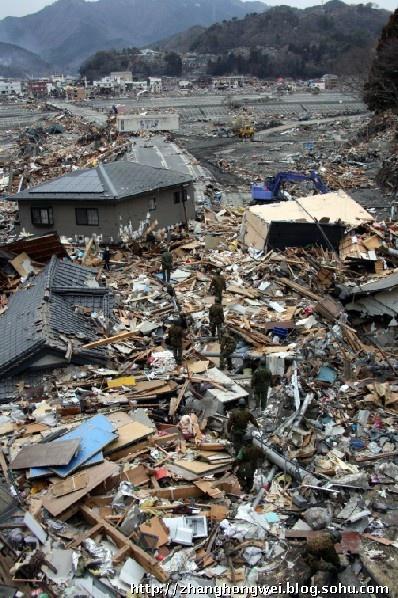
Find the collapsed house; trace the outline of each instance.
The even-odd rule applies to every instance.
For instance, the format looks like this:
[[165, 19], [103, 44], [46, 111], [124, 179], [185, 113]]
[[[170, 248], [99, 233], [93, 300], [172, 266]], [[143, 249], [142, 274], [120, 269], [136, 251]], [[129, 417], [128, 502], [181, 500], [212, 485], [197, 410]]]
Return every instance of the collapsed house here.
[[126, 161], [117, 161], [109, 164], [101, 164], [96, 168], [79, 170], [20, 192], [9, 199], [18, 202], [19, 212], [18, 231], [34, 234], [42, 233], [43, 229], [56, 230], [59, 235], [80, 240], [94, 236], [106, 242], [119, 242], [125, 230], [133, 232], [138, 229], [141, 223], [149, 220], [161, 228], [180, 223], [186, 223], [195, 216], [193, 183], [190, 175], [162, 168], [157, 168]]
[[246, 246], [262, 251], [266, 247], [270, 249], [284, 249], [288, 247], [294, 247], [312, 245], [319, 245], [327, 249], [338, 249], [340, 243], [344, 236], [346, 227], [357, 227], [361, 224], [373, 221], [373, 217], [344, 191], [340, 191], [296, 199], [291, 201], [251, 206], [246, 209], [241, 228], [241, 238]]
[[16, 283], [15, 279], [17, 275], [21, 277], [26, 277], [35, 271], [33, 263], [37, 266], [44, 265], [51, 260], [54, 255], [60, 258], [67, 258], [68, 254], [58, 235], [54, 232], [50, 232], [40, 236], [34, 236], [23, 238], [17, 241], [7, 243], [0, 246], [0, 289], [4, 290], [8, 288], [12, 288]]
[[6, 400], [12, 397], [15, 391], [11, 379], [17, 380], [18, 375], [24, 373], [31, 374], [47, 369], [65, 366], [70, 363], [81, 364], [96, 362], [103, 363], [107, 361], [107, 351], [103, 348], [85, 349], [84, 345], [97, 339], [99, 332], [103, 333], [114, 321], [112, 315], [113, 297], [108, 288], [100, 287], [95, 278], [96, 271], [53, 257], [44, 270], [36, 276], [29, 279], [22, 288], [11, 296], [6, 311], [0, 318], [0, 374], [2, 381], [0, 388], [0, 400]]

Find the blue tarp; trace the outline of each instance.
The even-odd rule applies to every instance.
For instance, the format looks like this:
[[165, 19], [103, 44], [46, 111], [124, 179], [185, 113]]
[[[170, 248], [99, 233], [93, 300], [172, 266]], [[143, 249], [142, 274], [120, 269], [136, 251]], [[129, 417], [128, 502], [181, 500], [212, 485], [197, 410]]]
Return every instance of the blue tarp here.
[[[86, 421], [63, 436], [58, 440], [68, 440], [78, 438], [80, 439], [80, 445], [78, 450], [67, 466], [48, 468], [32, 468], [28, 477], [39, 477], [53, 473], [55, 473], [61, 477], [66, 477], [84, 464], [91, 465], [102, 460], [102, 453], [100, 456], [100, 451], [106, 446], [116, 439], [117, 435], [113, 433], [113, 425], [104, 415], [98, 415]], [[95, 457], [95, 462], [91, 459]]]

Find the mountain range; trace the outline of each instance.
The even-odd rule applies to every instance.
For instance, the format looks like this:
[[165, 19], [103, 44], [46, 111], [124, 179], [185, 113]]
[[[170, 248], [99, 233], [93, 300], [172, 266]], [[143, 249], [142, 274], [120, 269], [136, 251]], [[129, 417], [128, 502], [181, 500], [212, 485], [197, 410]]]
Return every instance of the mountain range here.
[[267, 6], [259, 1], [245, 2], [238, 0], [98, 0], [94, 1], [78, 0], [59, 0], [34, 14], [21, 17], [7, 17], [0, 21], [0, 42], [14, 44], [39, 56], [56, 67], [67, 71], [77, 71], [81, 63], [89, 56], [99, 50], [128, 47], [143, 47], [196, 25], [207, 26], [213, 23], [236, 17], [243, 17], [248, 13], [266, 10]]
[[376, 8], [371, 3], [355, 5], [346, 4], [340, 0], [332, 0], [324, 4], [304, 9], [299, 9], [289, 6], [277, 6], [259, 14], [251, 14], [242, 19], [235, 19], [214, 24], [207, 28], [196, 27], [160, 42], [158, 46], [169, 51], [182, 52], [193, 51], [200, 54], [212, 54], [218, 57], [209, 65], [208, 74], [221, 75], [229, 73], [250, 74], [262, 77], [288, 76], [297, 77], [316, 77], [325, 73], [354, 74], [363, 69], [368, 68], [372, 53], [382, 30], [390, 15], [388, 11]]
[[0, 76], [5, 77], [15, 77], [19, 78], [38, 77], [48, 74], [51, 68], [49, 64], [43, 60], [37, 55], [16, 45], [0, 42]]

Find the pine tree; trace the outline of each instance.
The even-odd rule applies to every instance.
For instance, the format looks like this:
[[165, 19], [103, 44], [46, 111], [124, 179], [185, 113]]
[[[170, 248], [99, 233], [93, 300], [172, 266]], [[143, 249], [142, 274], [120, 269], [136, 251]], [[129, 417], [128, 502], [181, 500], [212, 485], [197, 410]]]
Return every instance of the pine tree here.
[[398, 8], [391, 16], [382, 33], [376, 49], [376, 54], [370, 70], [368, 79], [364, 87], [364, 99], [369, 109], [378, 113], [390, 109], [398, 112]]

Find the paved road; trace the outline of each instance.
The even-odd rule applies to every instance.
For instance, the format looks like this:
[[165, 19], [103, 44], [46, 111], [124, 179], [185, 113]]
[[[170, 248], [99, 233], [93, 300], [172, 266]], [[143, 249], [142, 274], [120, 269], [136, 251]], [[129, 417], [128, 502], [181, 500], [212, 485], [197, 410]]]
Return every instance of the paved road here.
[[107, 113], [98, 111], [92, 108], [89, 104], [82, 106], [74, 104], [69, 102], [59, 101], [54, 101], [50, 104], [61, 110], [67, 110], [76, 116], [84, 118], [87, 122], [91, 122], [101, 126], [105, 126], [107, 119]]
[[[107, 99], [97, 99], [88, 104], [100, 110], [108, 111], [113, 104], [119, 104], [134, 112], [155, 109], [176, 109], [180, 115], [182, 123], [191, 123], [201, 121], [216, 121], [227, 122], [234, 116], [226, 102], [226, 95], [205, 94], [193, 96], [144, 97], [138, 102], [132, 98], [126, 97]], [[314, 114], [339, 114], [365, 111], [364, 105], [355, 98], [339, 93], [326, 93], [316, 96], [301, 93], [288, 96], [276, 97], [269, 100], [267, 94], [238, 95], [234, 96], [238, 102], [247, 106], [258, 121], [271, 115], [297, 115], [303, 112], [305, 106], [308, 111]]]
[[[128, 106], [129, 108], [172, 107], [200, 107], [219, 106], [225, 104], [227, 95], [215, 94], [203, 94], [205, 95], [181, 96], [142, 96], [139, 102], [134, 98], [128, 97], [123, 97], [107, 99], [98, 99], [91, 102], [92, 107], [109, 109], [114, 104], [120, 104]], [[270, 94], [231, 94], [236, 101], [244, 103], [267, 103], [275, 105], [280, 105], [293, 103], [318, 104], [331, 104], [341, 102], [345, 104], [358, 103], [357, 99], [348, 95], [335, 92], [325, 93], [314, 96], [311, 94], [301, 93], [280, 97], [273, 97], [269, 102], [267, 99]]]
[[[178, 96], [144, 97], [139, 101], [130, 97], [125, 97], [106, 99], [99, 99], [79, 105], [58, 101], [53, 103], [58, 109], [67, 109], [77, 116], [82, 116], [86, 120], [101, 125], [106, 123], [107, 115], [112, 105], [117, 104], [123, 105], [133, 112], [154, 109], [177, 109], [181, 119], [181, 124], [205, 121], [213, 121], [228, 122], [233, 116], [229, 107], [225, 102], [226, 95], [204, 94], [193, 96]], [[267, 94], [235, 95], [236, 99], [247, 106], [253, 114], [255, 119], [260, 120], [276, 114], [282, 116], [297, 115], [303, 112], [303, 105], [314, 115], [321, 114], [341, 114], [365, 111], [364, 105], [353, 97], [338, 93], [325, 93], [317, 96], [309, 94], [294, 94], [290, 96], [276, 97], [269, 100]]]
[[189, 173], [195, 179], [206, 176], [206, 174], [200, 165], [196, 164], [194, 159], [183, 151], [174, 143], [164, 141], [164, 139], [161, 135], [157, 135], [148, 140], [137, 138], [132, 138], [134, 144], [131, 153], [127, 155], [127, 159], [133, 161], [155, 167], [162, 168], [166, 168], [180, 172]]
[[312, 119], [305, 121], [292, 121], [283, 125], [276, 127], [256, 132], [255, 141], [260, 141], [269, 136], [275, 133], [282, 132], [289, 129], [307, 126], [307, 125], [322, 124], [335, 121], [344, 118], [344, 120], [355, 120], [362, 119], [364, 115], [352, 115], [343, 117], [341, 115], [337, 115], [328, 118], [318, 119]]
[[53, 114], [50, 112], [44, 112], [36, 110], [29, 110], [21, 108], [17, 106], [0, 106], [0, 130], [12, 130], [32, 126], [39, 125], [41, 120]]

